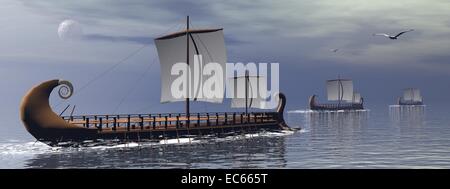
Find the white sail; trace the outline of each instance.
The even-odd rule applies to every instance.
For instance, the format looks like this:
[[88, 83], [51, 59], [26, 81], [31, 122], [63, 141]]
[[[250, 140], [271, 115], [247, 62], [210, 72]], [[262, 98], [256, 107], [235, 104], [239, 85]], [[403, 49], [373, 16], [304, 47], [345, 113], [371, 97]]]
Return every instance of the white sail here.
[[353, 103], [361, 103], [362, 99], [361, 101], [361, 94], [359, 93], [354, 93], [353, 96]]
[[420, 90], [418, 89], [413, 89], [413, 101], [417, 102], [421, 102], [422, 101], [422, 97], [420, 93]]
[[[220, 64], [220, 65], [224, 71], [227, 62], [223, 31], [222, 29], [212, 29], [210, 30], [189, 30], [190, 37], [189, 38], [189, 70], [186, 71], [190, 74], [185, 74], [189, 79], [187, 83], [188, 89], [183, 97], [189, 96], [191, 101], [202, 101], [220, 103], [223, 101], [225, 85], [220, 86], [216, 89], [220, 95], [212, 98], [206, 98], [203, 94], [202, 90], [203, 86], [202, 85], [209, 77], [202, 72], [205, 65], [212, 62]], [[185, 98], [178, 98], [173, 96], [171, 89], [173, 82], [181, 76], [171, 74], [173, 66], [178, 63], [186, 63], [187, 55], [187, 38], [186, 31], [183, 31], [165, 36], [155, 39], [155, 44], [157, 49], [161, 67], [161, 102], [164, 103], [168, 102], [185, 101]], [[201, 55], [201, 61], [194, 62], [194, 55], [198, 54]], [[222, 74], [222, 81], [225, 81], [225, 74]]]
[[[269, 109], [273, 106], [269, 106], [267, 98], [262, 98], [268, 94], [261, 94], [261, 92], [268, 92], [266, 91], [261, 91], [260, 86], [267, 86], [267, 81], [265, 77], [261, 76], [238, 76], [240, 77], [229, 78], [227, 82], [234, 82], [234, 85], [228, 85], [231, 86], [235, 86], [234, 89], [226, 89], [229, 90], [234, 90], [234, 97], [231, 101], [231, 107], [234, 108], [246, 108], [244, 107], [263, 109]], [[246, 103], [246, 81], [247, 83], [247, 106]]]
[[408, 101], [412, 101], [414, 97], [413, 98], [414, 94], [413, 89], [411, 88], [407, 88], [409, 89], [405, 89], [404, 92], [403, 96], [403, 100]]
[[341, 99], [340, 98], [340, 94], [341, 88], [338, 81], [336, 80], [330, 80], [332, 81], [327, 81], [327, 96], [329, 101], [333, 101]]
[[336, 80], [328, 80], [327, 83], [327, 96], [329, 101], [339, 101], [337, 100], [350, 101], [350, 103], [353, 99], [353, 84], [352, 80], [346, 80], [338, 79]]

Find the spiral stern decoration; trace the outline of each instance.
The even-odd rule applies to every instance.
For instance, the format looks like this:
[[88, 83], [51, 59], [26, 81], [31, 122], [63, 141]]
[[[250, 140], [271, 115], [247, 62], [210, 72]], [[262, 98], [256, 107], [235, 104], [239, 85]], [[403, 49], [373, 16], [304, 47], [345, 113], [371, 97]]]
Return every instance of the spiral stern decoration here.
[[66, 80], [60, 80], [59, 79], [58, 84], [60, 87], [58, 91], [59, 96], [63, 99], [67, 99], [71, 97], [74, 91], [73, 85], [68, 81]]
[[69, 81], [56, 79], [47, 81], [35, 86], [23, 97], [20, 108], [20, 117], [25, 127], [30, 134], [40, 141], [57, 142], [63, 138], [66, 140], [78, 139], [82, 136], [88, 136], [96, 133], [95, 131], [79, 126], [71, 124], [65, 121], [55, 113], [52, 110], [49, 104], [49, 98], [53, 89], [60, 86], [58, 93], [61, 98], [66, 99], [70, 98], [73, 93], [73, 86]]

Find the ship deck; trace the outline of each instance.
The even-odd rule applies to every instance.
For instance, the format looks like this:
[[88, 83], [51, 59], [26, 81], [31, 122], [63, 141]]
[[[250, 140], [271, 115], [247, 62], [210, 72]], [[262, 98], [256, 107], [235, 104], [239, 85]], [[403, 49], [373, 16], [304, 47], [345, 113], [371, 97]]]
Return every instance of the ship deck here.
[[170, 113], [162, 114], [137, 114], [115, 115], [94, 115], [72, 116], [61, 116], [65, 121], [72, 124], [90, 129], [96, 129], [99, 134], [130, 133], [137, 132], [155, 132], [188, 131], [218, 129], [223, 129], [232, 128], [233, 130], [238, 129], [247, 129], [250, 127], [254, 129], [261, 127], [277, 125], [278, 121], [276, 117], [277, 113], [275, 112], [252, 112], [247, 114], [240, 112], [219, 112], [217, 113], [197, 113], [187, 116], [184, 114], [174, 114]]

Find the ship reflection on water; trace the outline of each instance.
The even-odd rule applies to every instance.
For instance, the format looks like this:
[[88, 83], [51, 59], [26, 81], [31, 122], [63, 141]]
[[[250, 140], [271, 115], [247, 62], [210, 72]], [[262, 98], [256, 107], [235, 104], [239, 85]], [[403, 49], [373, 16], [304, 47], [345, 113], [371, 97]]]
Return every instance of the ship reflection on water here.
[[413, 126], [420, 127], [424, 126], [425, 122], [425, 106], [423, 105], [411, 106], [405, 106], [391, 105], [389, 108], [389, 114], [392, 124], [400, 127], [407, 126]]
[[450, 168], [449, 156], [450, 130], [448, 112], [434, 107], [391, 107], [389, 111], [386, 106], [368, 111], [340, 112], [332, 112], [320, 113], [307, 110], [303, 111], [291, 111], [287, 116], [288, 125], [292, 127], [302, 127], [301, 131], [287, 134], [273, 133], [269, 136], [232, 136], [237, 138], [201, 139], [200, 142], [189, 144], [183, 138], [184, 143], [177, 144], [173, 141], [165, 143], [129, 143], [125, 145], [70, 148], [53, 148], [41, 143], [14, 141], [0, 143], [0, 148], [5, 149], [0, 155], [4, 167], [37, 168], [194, 168]]
[[60, 152], [40, 154], [36, 155], [27, 161], [25, 167], [30, 168], [266, 168], [277, 167], [281, 168], [286, 166], [285, 153], [285, 137], [257, 137], [226, 141], [205, 141], [193, 144], [153, 145], [143, 147], [141, 146], [110, 148], [74, 149], [70, 150], [64, 149]]
[[386, 106], [366, 112], [319, 112], [304, 110], [290, 111], [288, 118], [288, 124], [295, 122], [302, 123], [303, 127], [308, 130], [307, 134], [297, 138], [296, 144], [305, 144], [301, 153], [296, 154], [298, 166], [316, 168], [436, 168], [449, 167], [448, 150], [450, 128], [447, 123], [448, 118], [443, 117], [441, 112], [434, 110], [425, 119], [425, 107], [394, 107], [388, 113]]
[[[328, 111], [324, 112], [318, 111], [305, 111], [300, 113], [304, 116], [300, 116], [293, 114], [288, 117], [290, 122], [298, 122], [303, 123], [302, 127], [310, 131], [312, 135], [315, 133], [320, 133], [322, 134], [327, 133], [334, 136], [342, 136], [346, 133], [350, 134], [358, 131], [367, 124], [369, 116], [369, 110], [362, 110], [360, 111]], [[335, 133], [329, 133], [331, 132], [337, 132]]]

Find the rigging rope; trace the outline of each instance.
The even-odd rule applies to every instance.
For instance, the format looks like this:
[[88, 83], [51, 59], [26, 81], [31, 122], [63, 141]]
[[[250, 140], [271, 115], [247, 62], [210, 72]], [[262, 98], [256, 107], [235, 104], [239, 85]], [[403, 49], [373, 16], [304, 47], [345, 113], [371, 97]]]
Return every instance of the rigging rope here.
[[[74, 91], [72, 96], [75, 96], [76, 94], [80, 94], [83, 90], [84, 89], [94, 82], [102, 77], [115, 68], [119, 65], [125, 62], [130, 58], [139, 52], [143, 49], [150, 44], [144, 44], [136, 50], [131, 53], [127, 56], [116, 63], [98, 75], [89, 81], [77, 90], [79, 91], [77, 92]], [[65, 100], [61, 100], [55, 107], [55, 108], [60, 106], [64, 101]]]
[[[198, 34], [193, 34], [197, 37], [201, 44], [204, 48], [205, 49], [208, 56], [211, 61], [211, 62], [215, 62], [210, 53], [207, 47], [203, 42]], [[208, 112], [207, 104], [206, 103], [202, 103], [205, 105], [203, 106], [204, 112]], [[194, 28], [195, 28], [194, 23], [193, 25], [191, 20], [190, 23], [190, 25]], [[194, 41], [193, 37], [192, 40]]]
[[135, 55], [149, 45], [151, 44], [144, 44], [139, 48], [131, 53], [127, 56], [112, 66], [108, 69], [98, 75], [83, 86], [81, 87], [80, 88], [78, 93], [79, 93], [88, 86], [105, 75], [109, 72], [113, 70], [115, 68], [122, 63], [126, 62], [126, 60], [127, 60]]
[[113, 112], [115, 114], [120, 107], [121, 105], [126, 99], [136, 88], [141, 81], [146, 75], [150, 70], [154, 64], [154, 63], [156, 60], [156, 58], [154, 58], [151, 64], [149, 64], [145, 70], [131, 87], [127, 92], [124, 97], [120, 100], [118, 105], [115, 108]]

